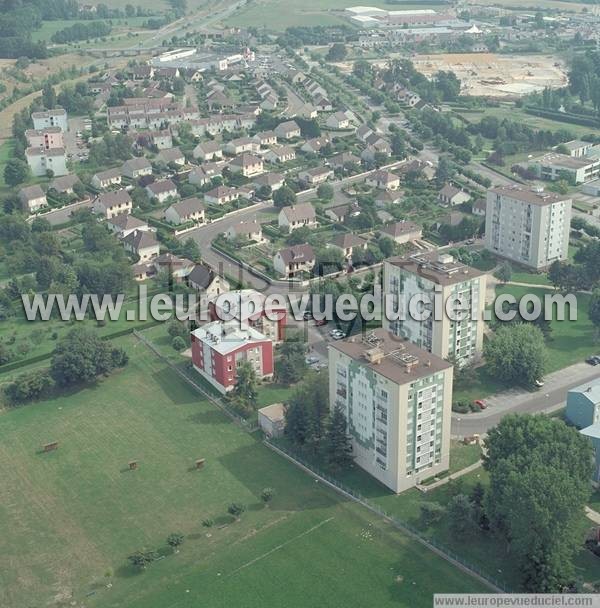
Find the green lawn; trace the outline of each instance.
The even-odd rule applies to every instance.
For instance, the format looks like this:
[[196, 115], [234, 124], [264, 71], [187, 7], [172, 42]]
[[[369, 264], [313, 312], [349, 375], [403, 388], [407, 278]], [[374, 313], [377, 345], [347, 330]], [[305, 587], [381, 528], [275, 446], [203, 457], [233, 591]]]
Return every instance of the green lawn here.
[[[497, 107], [486, 108], [476, 112], [457, 112], [470, 122], [475, 123], [479, 122], [484, 116], [494, 116], [501, 120], [506, 119], [512, 120], [536, 129], [544, 129], [553, 131], [562, 130], [567, 130], [573, 133], [575, 137], [580, 137], [591, 134], [600, 135], [600, 130], [589, 127], [572, 124], [534, 116], [527, 113], [521, 109], [516, 107], [513, 103], [502, 103]], [[510, 169], [510, 164], [508, 160], [505, 169]], [[516, 162], [512, 156], [511, 161]], [[526, 156], [521, 160], [525, 160]]]
[[[129, 366], [97, 386], [0, 414], [0, 606], [48, 605], [53, 601], [95, 607], [156, 608], [210, 606], [286, 607], [327, 606], [430, 607], [432, 592], [483, 592], [483, 586], [352, 502], [345, 501], [261, 444], [257, 436], [245, 433], [197, 395], [145, 347], [131, 338], [123, 341], [132, 356]], [[165, 557], [138, 574], [127, 563], [126, 556], [142, 547], [158, 550]], [[172, 554], [164, 547], [167, 534], [180, 530], [187, 538], [179, 554]], [[227, 505], [235, 500], [249, 507], [238, 523], [226, 514]], [[262, 487], [271, 486], [277, 493], [269, 508], [263, 508], [259, 498]], [[59, 450], [48, 454], [39, 453], [40, 445], [59, 440]], [[192, 467], [196, 458], [207, 459], [201, 472]], [[214, 528], [202, 528], [202, 519], [214, 518]], [[138, 471], [128, 471], [127, 462], [138, 459]], [[401, 500], [380, 489], [393, 504]]]
[[452, 440], [451, 442], [450, 457], [450, 465], [449, 469], [451, 473], [455, 473], [465, 468], [474, 464], [480, 460], [481, 456], [481, 448], [478, 444], [468, 445], [458, 441]]
[[511, 282], [522, 283], [527, 283], [533, 285], [546, 285], [550, 286], [551, 284], [547, 277], [546, 273], [540, 274], [525, 272], [513, 272], [511, 278]]

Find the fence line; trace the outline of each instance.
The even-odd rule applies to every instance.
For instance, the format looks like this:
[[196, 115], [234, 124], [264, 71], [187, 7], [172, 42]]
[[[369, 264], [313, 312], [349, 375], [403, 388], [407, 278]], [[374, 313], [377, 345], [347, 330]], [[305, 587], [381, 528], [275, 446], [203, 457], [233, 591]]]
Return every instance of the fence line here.
[[272, 443], [269, 439], [264, 439], [263, 443], [272, 450], [288, 460], [304, 471], [317, 478], [333, 490], [355, 502], [381, 517], [427, 548], [463, 571], [469, 574], [498, 593], [506, 593], [510, 591], [505, 584], [491, 577], [476, 566], [468, 562], [433, 539], [427, 538], [423, 533], [407, 523], [388, 513], [377, 504], [371, 501], [353, 489], [348, 487], [316, 468], [313, 464], [306, 461], [300, 456]]
[[212, 395], [185, 372], [166, 357], [158, 349], [146, 336], [134, 329], [133, 335], [151, 350], [159, 359], [165, 363], [183, 379], [195, 390], [200, 393], [211, 403], [217, 407], [239, 426], [246, 431], [250, 433], [254, 432], [259, 426], [255, 423], [250, 422], [233, 412], [218, 398]]

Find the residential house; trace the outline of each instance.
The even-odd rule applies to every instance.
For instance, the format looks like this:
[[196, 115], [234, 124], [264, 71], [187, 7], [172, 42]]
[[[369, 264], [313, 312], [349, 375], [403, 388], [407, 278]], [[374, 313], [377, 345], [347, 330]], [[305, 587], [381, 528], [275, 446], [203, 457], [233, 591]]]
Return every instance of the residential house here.
[[57, 177], [50, 182], [49, 189], [54, 190], [60, 194], [67, 194], [71, 195], [74, 194], [74, 187], [79, 184], [82, 185], [77, 175], [73, 174], [68, 174], [68, 175]]
[[349, 166], [360, 166], [361, 160], [360, 158], [353, 154], [348, 152], [344, 152], [337, 154], [328, 159], [329, 166], [336, 170], [345, 170]]
[[206, 170], [203, 166], [192, 169], [188, 175], [188, 182], [193, 185], [199, 186], [203, 186], [207, 184], [211, 183], [212, 179], [216, 174]]
[[237, 191], [233, 188], [225, 186], [218, 186], [204, 194], [204, 200], [208, 203], [218, 205], [222, 205], [235, 200], [239, 197]]
[[184, 166], [186, 161], [185, 160], [185, 156], [177, 146], [173, 148], [165, 149], [160, 151], [156, 158], [157, 161], [162, 162], [168, 165], [174, 164], [180, 166]]
[[206, 141], [198, 144], [193, 151], [193, 156], [195, 159], [199, 159], [203, 161], [212, 161], [223, 158], [223, 151], [220, 143], [213, 141]]
[[350, 259], [356, 250], [366, 250], [368, 245], [367, 241], [359, 236], [351, 233], [346, 233], [336, 236], [329, 245], [342, 251], [345, 259]]
[[161, 203], [162, 203], [171, 198], [178, 198], [177, 186], [169, 179], [154, 182], [146, 186], [146, 191], [150, 199], [156, 199]]
[[152, 174], [152, 166], [149, 160], [144, 157], [135, 157], [124, 162], [121, 168], [121, 173], [122, 175], [131, 179], [137, 179], [143, 176]]
[[376, 207], [380, 208], [385, 207], [389, 205], [394, 205], [398, 204], [402, 201], [402, 197], [404, 193], [400, 190], [378, 190], [375, 197], [375, 201]]
[[278, 215], [278, 227], [287, 229], [290, 232], [298, 228], [305, 226], [311, 228], [318, 226], [315, 210], [311, 203], [307, 202], [285, 207], [281, 209]]
[[25, 187], [19, 190], [18, 197], [21, 203], [23, 211], [27, 213], [32, 213], [48, 205], [46, 195], [39, 185], [33, 185], [31, 186]]
[[326, 96], [319, 95], [314, 98], [314, 106], [318, 112], [322, 113], [325, 112], [332, 112], [333, 108], [332, 104]]
[[225, 144], [224, 149], [228, 154], [238, 155], [245, 152], [256, 153], [260, 152], [260, 143], [254, 139], [249, 137], [242, 137], [230, 141]]
[[263, 186], [267, 186], [270, 187], [272, 192], [274, 192], [283, 186], [285, 182], [285, 176], [279, 173], [263, 173], [254, 179], [253, 184], [256, 186], [257, 190]]
[[365, 181], [368, 186], [386, 190], [397, 190], [400, 185], [400, 178], [393, 173], [383, 170], [375, 171], [368, 175]]
[[205, 309], [209, 301], [230, 290], [229, 283], [223, 278], [216, 273], [208, 266], [204, 264], [197, 264], [187, 276], [186, 281], [190, 287], [202, 293], [201, 302], [201, 308]]
[[327, 207], [325, 210], [325, 215], [334, 222], [344, 223], [351, 218], [360, 215], [361, 211], [359, 205], [355, 202], [331, 207]]
[[445, 184], [443, 188], [438, 193], [438, 201], [442, 207], [449, 207], [458, 205], [470, 201], [470, 195], [451, 184]]
[[116, 185], [120, 185], [122, 176], [120, 168], [115, 168], [96, 173], [92, 176], [91, 181], [91, 185], [99, 189], [105, 189], [111, 186]]
[[261, 173], [264, 171], [262, 159], [249, 153], [243, 153], [230, 162], [229, 167], [232, 172], [236, 173], [240, 173], [246, 177], [252, 177]]
[[478, 216], [485, 217], [486, 213], [486, 209], [487, 203], [485, 198], [480, 198], [475, 201], [472, 205], [472, 213]]
[[177, 256], [169, 252], [167, 252], [153, 258], [152, 263], [157, 273], [165, 273], [171, 279], [178, 283], [183, 281], [188, 276], [195, 266], [195, 263], [188, 259]]
[[277, 143], [277, 136], [274, 131], [271, 130], [267, 131], [257, 132], [253, 139], [261, 146], [264, 147], [278, 144]]
[[333, 172], [330, 168], [323, 166], [322, 166], [302, 171], [297, 174], [300, 181], [309, 186], [316, 186], [327, 181], [331, 177], [333, 176]]
[[260, 223], [255, 220], [253, 221], [241, 221], [236, 223], [229, 227], [225, 234], [227, 239], [231, 240], [240, 239], [247, 239], [257, 243], [261, 243], [265, 241], [262, 232], [262, 227]]
[[274, 256], [273, 263], [275, 271], [281, 276], [285, 278], [292, 278], [302, 273], [310, 273], [315, 265], [315, 256], [312, 247], [308, 244], [301, 244], [279, 250]]
[[275, 146], [266, 152], [265, 156], [266, 160], [272, 163], [284, 163], [296, 159], [296, 153], [295, 149], [289, 146]]
[[205, 205], [198, 197], [192, 197], [180, 201], [169, 206], [165, 211], [164, 217], [166, 221], [172, 224], [177, 225], [183, 224], [188, 222], [205, 223]]
[[123, 189], [117, 191], [100, 194], [95, 200], [92, 208], [94, 213], [101, 216], [105, 219], [110, 219], [119, 214], [129, 214], [132, 210], [133, 204], [128, 192]]
[[134, 255], [138, 256], [140, 262], [147, 262], [158, 256], [160, 252], [160, 247], [158, 242], [151, 232], [142, 230], [135, 230], [123, 238], [122, 242], [125, 250]]
[[149, 225], [144, 221], [137, 218], [130, 214], [120, 214], [112, 217], [106, 221], [106, 223], [110, 230], [120, 238], [123, 238], [135, 231], [149, 231], [150, 229]]
[[293, 120], [280, 123], [277, 127], [275, 127], [274, 131], [278, 139], [290, 140], [301, 136], [301, 130], [297, 122]]
[[382, 228], [380, 231], [382, 235], [390, 238], [398, 244], [402, 244], [418, 240], [422, 238], [422, 227], [415, 223], [410, 221], [403, 220], [388, 225]]
[[323, 148], [331, 143], [330, 137], [326, 136], [320, 136], [322, 137], [313, 138], [308, 140], [302, 145], [300, 149], [304, 152], [316, 154], [320, 152], [322, 148]]
[[351, 123], [349, 118], [345, 112], [338, 111], [328, 117], [325, 122], [326, 127], [333, 129], [347, 129], [351, 127]]

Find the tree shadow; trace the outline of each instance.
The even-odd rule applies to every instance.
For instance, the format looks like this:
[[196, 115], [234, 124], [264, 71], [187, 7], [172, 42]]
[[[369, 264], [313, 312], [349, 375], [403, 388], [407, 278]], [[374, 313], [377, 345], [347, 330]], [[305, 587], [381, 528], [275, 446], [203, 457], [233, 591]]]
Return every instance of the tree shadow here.
[[131, 578], [142, 574], [146, 571], [133, 565], [128, 563], [122, 565], [115, 570], [115, 577], [122, 578]]
[[213, 406], [212, 406], [204, 411], [197, 412], [187, 417], [187, 421], [194, 424], [205, 425], [230, 424], [231, 422], [225, 415]]

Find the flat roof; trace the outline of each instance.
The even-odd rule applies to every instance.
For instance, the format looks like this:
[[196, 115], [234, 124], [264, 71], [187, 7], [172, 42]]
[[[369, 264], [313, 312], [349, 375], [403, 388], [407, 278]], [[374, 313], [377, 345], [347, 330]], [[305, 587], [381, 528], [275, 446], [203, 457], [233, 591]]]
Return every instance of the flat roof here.
[[216, 321], [208, 323], [196, 329], [192, 335], [202, 342], [208, 344], [210, 348], [221, 354], [227, 354], [235, 351], [244, 345], [261, 342], [269, 340], [266, 336], [252, 327], [238, 320], [230, 321]]
[[493, 188], [487, 191], [493, 193], [502, 195], [532, 204], [543, 206], [552, 204], [558, 202], [571, 200], [570, 195], [561, 195], [553, 192], [549, 192], [542, 190], [538, 192], [517, 186], [506, 186]]
[[443, 285], [450, 285], [479, 277], [486, 274], [478, 269], [468, 266], [457, 260], [452, 255], [440, 253], [436, 251], [431, 251], [403, 256], [393, 257], [387, 260], [388, 263], [403, 269], [413, 274], [421, 276], [438, 284]]
[[430, 376], [438, 372], [453, 368], [452, 364], [418, 347], [405, 339], [394, 336], [382, 328], [373, 331], [363, 337], [357, 336], [330, 343], [328, 348], [336, 350], [359, 362], [361, 366], [366, 367], [400, 385], [413, 382], [417, 379]]

